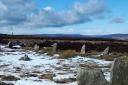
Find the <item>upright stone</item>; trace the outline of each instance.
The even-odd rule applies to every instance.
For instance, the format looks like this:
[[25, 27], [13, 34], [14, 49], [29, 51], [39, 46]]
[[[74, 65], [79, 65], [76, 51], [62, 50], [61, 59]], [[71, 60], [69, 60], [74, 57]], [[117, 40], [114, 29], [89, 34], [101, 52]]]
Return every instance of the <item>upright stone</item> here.
[[35, 44], [34, 46], [34, 50], [37, 51], [38, 51], [40, 47], [38, 46], [40, 45]]
[[12, 46], [12, 42], [10, 40], [7, 45], [7, 47], [11, 48]]
[[94, 69], [84, 68], [86, 69], [81, 69], [77, 77], [77, 79], [78, 85], [109, 85], [109, 84], [106, 80], [104, 76], [102, 71], [98, 69]]
[[128, 85], [128, 59], [124, 58], [125, 59], [121, 58], [118, 58], [120, 59], [115, 59], [111, 69], [111, 85]]
[[102, 53], [102, 55], [108, 55], [109, 53], [110, 47], [107, 47]]
[[56, 53], [57, 51], [57, 43], [54, 43], [52, 46], [52, 53]]
[[86, 48], [85, 44], [84, 44], [81, 49], [81, 50], [80, 54], [84, 55], [85, 53], [85, 46]]

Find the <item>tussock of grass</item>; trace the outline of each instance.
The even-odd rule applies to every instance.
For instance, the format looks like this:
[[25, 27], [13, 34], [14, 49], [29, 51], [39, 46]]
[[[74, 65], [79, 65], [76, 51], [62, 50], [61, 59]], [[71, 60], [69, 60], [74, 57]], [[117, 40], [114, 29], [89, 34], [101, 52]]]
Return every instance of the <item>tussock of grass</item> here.
[[42, 49], [42, 51], [41, 49], [39, 53], [47, 53], [47, 55], [49, 55], [53, 56], [54, 55], [52, 47], [46, 47]]
[[77, 55], [78, 53], [74, 50], [68, 50], [64, 51], [60, 54], [61, 58], [71, 58]]
[[10, 76], [0, 75], [1, 80], [12, 81], [16, 81], [20, 79], [14, 76], [8, 75]]

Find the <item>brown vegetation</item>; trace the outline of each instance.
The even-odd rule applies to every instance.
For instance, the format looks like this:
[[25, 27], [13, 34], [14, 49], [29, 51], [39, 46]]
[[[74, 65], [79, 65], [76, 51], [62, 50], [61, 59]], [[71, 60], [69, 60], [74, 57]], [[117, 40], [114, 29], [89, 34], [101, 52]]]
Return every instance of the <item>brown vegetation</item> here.
[[67, 79], [63, 79], [59, 80], [54, 80], [54, 82], [58, 83], [62, 83], [62, 84], [66, 83], [70, 83], [76, 81], [76, 78], [71, 78]]
[[77, 55], [77, 52], [74, 50], [65, 50], [67, 51], [63, 51], [60, 55], [61, 58], [69, 58], [73, 57]]
[[0, 75], [1, 80], [6, 81], [16, 81], [20, 79], [14, 76], [9, 75], [9, 76], [4, 75]]

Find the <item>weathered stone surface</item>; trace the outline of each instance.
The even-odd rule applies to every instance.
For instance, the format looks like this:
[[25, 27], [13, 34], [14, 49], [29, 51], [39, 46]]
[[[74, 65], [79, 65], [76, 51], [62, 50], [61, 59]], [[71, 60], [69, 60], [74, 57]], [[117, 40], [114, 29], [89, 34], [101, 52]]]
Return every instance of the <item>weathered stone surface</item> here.
[[106, 81], [102, 71], [98, 69], [84, 68], [86, 69], [80, 69], [77, 76], [78, 85], [108, 85], [110, 84]]
[[84, 44], [81, 49], [81, 50], [80, 54], [84, 55], [85, 53], [85, 46], [86, 48], [85, 44]]
[[109, 53], [110, 47], [107, 47], [102, 53], [101, 55], [108, 55]]
[[57, 43], [54, 43], [52, 46], [52, 53], [56, 53], [57, 51]]
[[120, 59], [115, 59], [111, 69], [111, 84], [114, 85], [128, 85], [128, 59], [123, 58], [125, 59], [118, 58]]

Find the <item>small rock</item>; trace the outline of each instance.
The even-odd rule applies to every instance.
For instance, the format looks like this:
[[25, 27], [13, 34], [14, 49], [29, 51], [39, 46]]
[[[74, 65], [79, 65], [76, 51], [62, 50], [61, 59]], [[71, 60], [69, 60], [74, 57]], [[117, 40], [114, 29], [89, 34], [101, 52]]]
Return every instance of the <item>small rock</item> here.
[[25, 55], [25, 56], [20, 58], [19, 60], [28, 61], [32, 60], [27, 56], [29, 55]]

